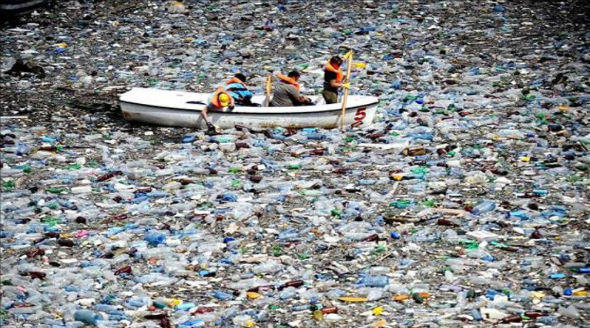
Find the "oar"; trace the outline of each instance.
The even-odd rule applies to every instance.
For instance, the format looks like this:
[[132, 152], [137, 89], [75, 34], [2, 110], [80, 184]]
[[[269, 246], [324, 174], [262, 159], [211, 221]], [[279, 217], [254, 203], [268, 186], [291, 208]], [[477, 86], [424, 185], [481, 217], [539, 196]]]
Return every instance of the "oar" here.
[[[344, 130], [344, 121], [346, 109], [347, 99], [349, 91], [349, 88], [344, 88], [344, 93], [342, 101], [342, 109], [341, 114], [339, 120], [340, 130]], [[350, 83], [350, 76], [352, 67], [353, 59], [353, 50], [349, 50], [347, 54], [343, 57], [347, 60], [347, 70], [346, 79], [345, 83]]]
[[269, 74], [267, 77], [266, 82], [266, 86], [265, 90], [266, 96], [263, 106], [266, 107], [268, 107], [270, 102], [271, 86], [272, 78], [272, 74]]

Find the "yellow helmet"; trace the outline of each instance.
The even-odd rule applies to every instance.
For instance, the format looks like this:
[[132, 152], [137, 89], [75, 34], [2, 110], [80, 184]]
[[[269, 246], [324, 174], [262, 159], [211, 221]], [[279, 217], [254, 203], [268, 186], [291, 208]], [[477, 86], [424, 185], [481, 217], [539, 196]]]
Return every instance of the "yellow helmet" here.
[[220, 104], [224, 107], [228, 106], [230, 103], [230, 96], [225, 93], [221, 93], [218, 97]]

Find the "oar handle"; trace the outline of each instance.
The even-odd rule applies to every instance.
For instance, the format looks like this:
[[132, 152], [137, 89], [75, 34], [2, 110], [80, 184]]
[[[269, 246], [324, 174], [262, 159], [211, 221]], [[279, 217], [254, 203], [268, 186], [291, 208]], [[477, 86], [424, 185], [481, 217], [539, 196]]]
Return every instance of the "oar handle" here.
[[[344, 125], [346, 109], [348, 93], [349, 93], [349, 88], [345, 88], [343, 97], [342, 102], [342, 109], [341, 114], [339, 120], [340, 129], [344, 131]], [[348, 62], [347, 63], [347, 71], [346, 78], [345, 80], [349, 83], [350, 83], [351, 77], [350, 78], [351, 73], [353, 58], [353, 54], [354, 54], [353, 50], [349, 50], [345, 57]]]
[[266, 95], [264, 105], [265, 107], [269, 106], [270, 101], [271, 89], [272, 77], [272, 73], [268, 75], [266, 79], [266, 86], [265, 91]]

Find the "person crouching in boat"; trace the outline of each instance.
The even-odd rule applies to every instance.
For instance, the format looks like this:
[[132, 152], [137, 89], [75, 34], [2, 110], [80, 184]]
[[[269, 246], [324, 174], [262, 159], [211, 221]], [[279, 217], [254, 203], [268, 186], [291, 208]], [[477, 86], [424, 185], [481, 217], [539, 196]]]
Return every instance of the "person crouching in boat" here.
[[273, 87], [273, 98], [270, 104], [271, 107], [286, 107], [307, 105], [311, 105], [311, 99], [300, 95], [300, 86], [298, 82], [300, 77], [300, 73], [296, 71], [290, 71], [287, 76], [280, 74], [277, 75], [278, 80]]
[[246, 85], [246, 76], [241, 73], [237, 73], [230, 79], [226, 83], [226, 91], [230, 94], [234, 101], [237, 106], [260, 106], [251, 102], [251, 100], [253, 95], [251, 91], [249, 91]]
[[231, 95], [222, 88], [224, 87], [218, 87], [209, 100], [207, 104], [201, 113], [207, 125], [209, 133], [215, 133], [215, 126], [208, 120], [207, 112], [211, 110], [212, 111], [231, 111], [234, 107], [234, 101]]
[[338, 91], [340, 87], [349, 88], [349, 83], [343, 83], [345, 76], [343, 72], [340, 68], [343, 62], [343, 60], [338, 56], [334, 56], [327, 62], [324, 71], [324, 89], [322, 93], [327, 105], [328, 104], [338, 103]]

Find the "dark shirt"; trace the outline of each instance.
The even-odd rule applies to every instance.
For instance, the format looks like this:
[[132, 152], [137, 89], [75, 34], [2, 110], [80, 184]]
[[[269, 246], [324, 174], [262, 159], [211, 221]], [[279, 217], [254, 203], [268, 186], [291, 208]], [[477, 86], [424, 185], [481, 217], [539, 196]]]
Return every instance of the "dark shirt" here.
[[335, 88], [330, 85], [330, 81], [335, 80], [336, 80], [337, 76], [338, 75], [334, 72], [326, 70], [324, 70], [324, 90], [333, 92], [337, 93], [338, 92], [338, 88]]

